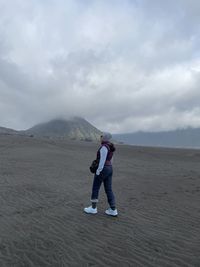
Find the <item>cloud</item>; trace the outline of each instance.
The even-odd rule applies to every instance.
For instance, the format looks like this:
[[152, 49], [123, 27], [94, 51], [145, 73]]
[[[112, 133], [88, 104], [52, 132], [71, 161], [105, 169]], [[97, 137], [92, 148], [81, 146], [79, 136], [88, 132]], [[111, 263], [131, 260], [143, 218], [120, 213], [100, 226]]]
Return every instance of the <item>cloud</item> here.
[[199, 93], [198, 87], [200, 76], [200, 57], [199, 50], [200, 42], [199, 17], [200, 5], [199, 1], [191, 0], [167, 1], [142, 1], [114, 0], [108, 1], [52, 0], [44, 1], [32, 0], [28, 1], [22, 0], [10, 1], [0, 0], [0, 125], [17, 129], [26, 129], [37, 123], [58, 117], [83, 116], [100, 129], [113, 132], [131, 132], [139, 130], [148, 130], [155, 131], [189, 127], [200, 127], [200, 110], [198, 105]]

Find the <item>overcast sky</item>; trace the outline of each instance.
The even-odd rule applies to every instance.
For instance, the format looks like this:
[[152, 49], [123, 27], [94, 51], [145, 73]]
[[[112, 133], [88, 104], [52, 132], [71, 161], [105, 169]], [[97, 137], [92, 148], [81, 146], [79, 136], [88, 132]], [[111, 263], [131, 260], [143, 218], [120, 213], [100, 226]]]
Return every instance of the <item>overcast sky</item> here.
[[200, 127], [200, 0], [194, 0], [54, 0], [0, 0], [0, 126], [16, 129], [26, 129], [40, 122], [44, 122], [59, 117], [79, 116], [83, 117], [101, 130], [116, 133], [134, 132], [139, 130], [148, 131], [168, 130], [189, 127]]

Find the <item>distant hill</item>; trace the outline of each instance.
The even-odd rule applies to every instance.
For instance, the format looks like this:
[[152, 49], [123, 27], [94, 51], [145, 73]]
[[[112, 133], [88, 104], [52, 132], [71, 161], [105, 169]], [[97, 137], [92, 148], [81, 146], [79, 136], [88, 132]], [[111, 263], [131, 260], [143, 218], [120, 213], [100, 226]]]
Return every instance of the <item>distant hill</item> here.
[[[60, 119], [56, 119], [45, 123], [38, 124], [31, 128], [27, 130], [23, 131], [18, 131], [8, 128], [0, 127], [0, 135], [25, 135], [41, 137], [69, 139], [91, 141], [98, 141], [101, 134], [101, 131], [96, 128], [83, 118], [75, 117], [67, 120]], [[200, 128], [189, 128], [185, 129], [181, 129], [172, 131], [158, 132], [140, 132], [124, 134], [113, 134], [113, 139], [114, 141], [132, 145], [170, 147], [195, 148], [200, 148]]]
[[75, 117], [73, 118], [68, 120], [58, 119], [52, 120], [48, 122], [39, 124], [25, 131], [21, 131], [23, 134], [36, 136], [54, 138], [54, 137], [59, 138], [67, 138], [77, 140], [81, 140], [92, 141], [99, 140], [101, 133], [100, 131], [84, 119], [79, 117]]
[[18, 131], [16, 131], [12, 129], [4, 127], [0, 127], [0, 134], [5, 134], [3, 135], [7, 134], [6, 135], [18, 134]]
[[114, 134], [113, 137], [116, 140], [123, 143], [133, 145], [152, 146], [171, 147], [200, 148], [200, 128], [189, 128], [187, 129], [183, 129], [171, 131], [161, 132], [140, 132], [125, 134]]

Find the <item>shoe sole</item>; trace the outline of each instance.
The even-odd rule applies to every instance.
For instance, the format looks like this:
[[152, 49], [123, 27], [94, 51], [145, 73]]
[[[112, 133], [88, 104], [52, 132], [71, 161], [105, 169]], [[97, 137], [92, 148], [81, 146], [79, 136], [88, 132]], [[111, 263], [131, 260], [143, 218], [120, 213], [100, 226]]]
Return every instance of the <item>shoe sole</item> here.
[[86, 213], [85, 211], [85, 214], [90, 215], [96, 215], [98, 213]]
[[108, 216], [117, 217], [118, 215], [119, 214], [114, 215], [108, 214], [106, 212], [104, 213]]
[[98, 213], [98, 212], [93, 213], [89, 212], [86, 212], [84, 209], [84, 213], [89, 214], [90, 214], [94, 215]]

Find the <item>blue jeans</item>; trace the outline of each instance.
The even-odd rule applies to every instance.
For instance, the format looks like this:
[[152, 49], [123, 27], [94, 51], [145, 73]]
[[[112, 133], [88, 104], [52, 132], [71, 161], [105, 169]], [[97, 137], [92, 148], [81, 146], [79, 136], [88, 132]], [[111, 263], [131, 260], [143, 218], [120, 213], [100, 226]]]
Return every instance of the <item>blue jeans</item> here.
[[92, 192], [91, 199], [92, 202], [98, 202], [98, 198], [99, 192], [102, 182], [104, 183], [104, 187], [108, 202], [110, 206], [111, 207], [115, 207], [115, 198], [112, 189], [112, 177], [113, 171], [112, 166], [104, 166], [103, 170], [101, 171], [100, 175], [97, 175], [95, 174], [93, 182]]

